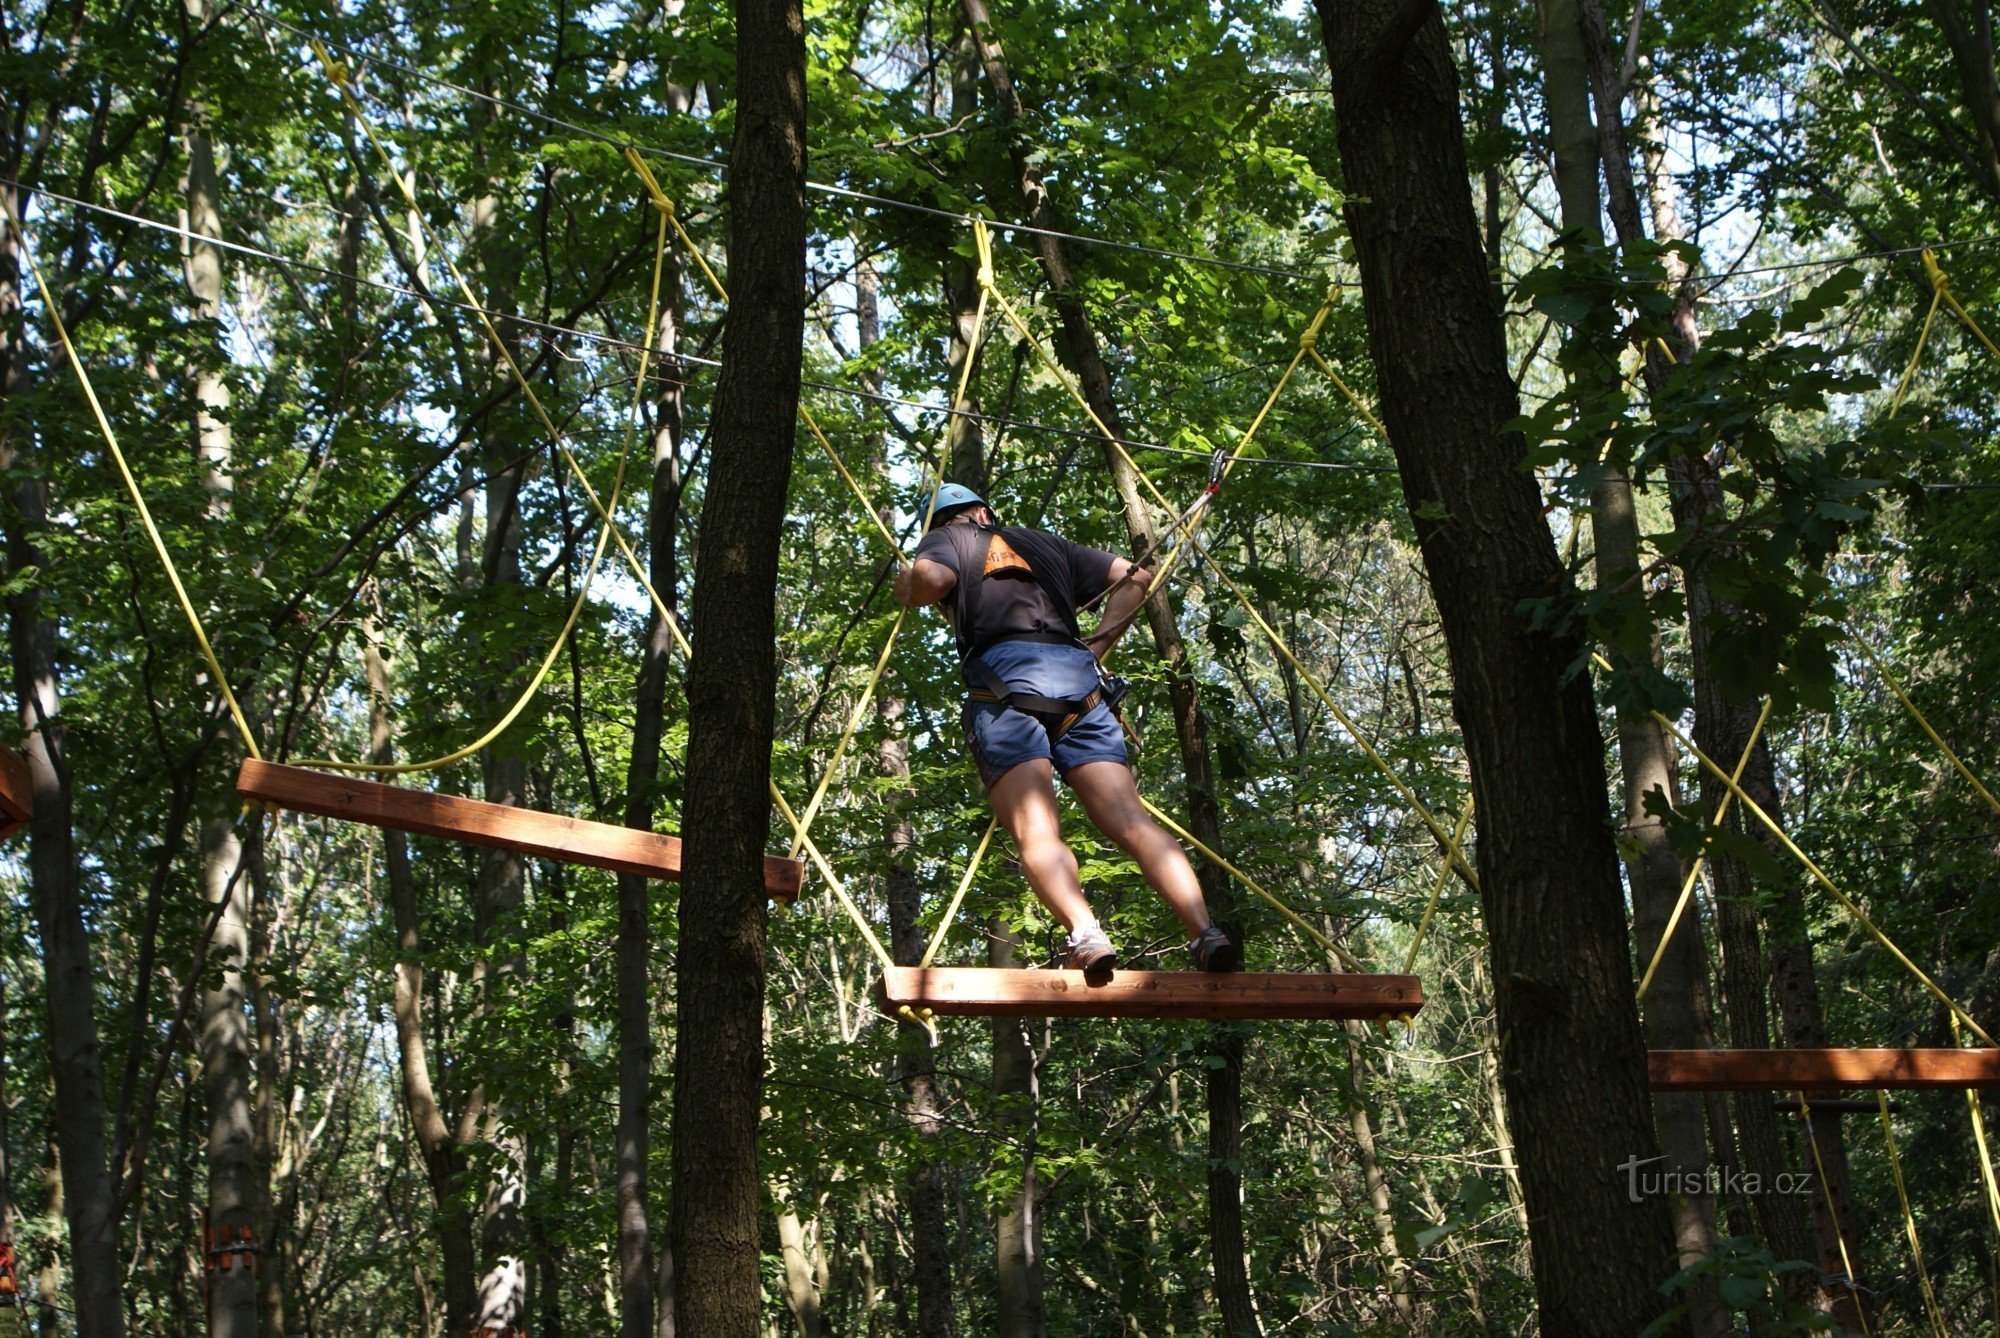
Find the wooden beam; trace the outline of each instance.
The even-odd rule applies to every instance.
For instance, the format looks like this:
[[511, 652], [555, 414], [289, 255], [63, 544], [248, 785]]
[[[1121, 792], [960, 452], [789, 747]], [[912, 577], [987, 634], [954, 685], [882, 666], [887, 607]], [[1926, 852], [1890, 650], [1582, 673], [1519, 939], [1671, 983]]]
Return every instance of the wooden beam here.
[[11, 835], [25, 826], [32, 816], [33, 804], [32, 780], [26, 760], [12, 749], [0, 747], [0, 837]]
[[[444, 794], [415, 790], [248, 758], [240, 766], [236, 789], [244, 798], [312, 814], [407, 832], [511, 850], [527, 855], [673, 881], [681, 877], [682, 840], [674, 836]], [[797, 898], [803, 879], [802, 861], [767, 855], [764, 862], [765, 887], [773, 899], [789, 903]]]
[[1937, 1049], [1662, 1050], [1649, 1052], [1649, 1074], [1653, 1091], [1835, 1091], [2000, 1088], [2000, 1049]]
[[1116, 971], [1104, 985], [1089, 985], [1078, 970], [895, 967], [887, 969], [874, 990], [878, 1009], [893, 1016], [901, 1006], [927, 1008], [939, 1015], [1080, 1016], [1236, 1019], [1254, 1018], [1387, 1019], [1413, 1014], [1424, 1005], [1420, 982], [1415, 976], [1313, 973], [1287, 974]]

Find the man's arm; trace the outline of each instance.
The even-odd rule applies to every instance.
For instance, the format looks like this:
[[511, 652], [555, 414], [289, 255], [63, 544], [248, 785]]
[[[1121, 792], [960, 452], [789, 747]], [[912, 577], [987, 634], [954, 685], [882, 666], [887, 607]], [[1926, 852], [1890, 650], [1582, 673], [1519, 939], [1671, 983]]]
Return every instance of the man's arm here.
[[957, 581], [956, 573], [948, 566], [927, 558], [919, 557], [912, 563], [899, 566], [893, 585], [893, 594], [905, 607], [922, 607], [936, 604], [954, 589]]
[[1119, 639], [1129, 628], [1149, 592], [1153, 577], [1148, 569], [1136, 566], [1128, 559], [1120, 557], [1114, 560], [1109, 575], [1108, 587], [1111, 591], [1096, 631], [1084, 642], [1100, 662], [1104, 661]]

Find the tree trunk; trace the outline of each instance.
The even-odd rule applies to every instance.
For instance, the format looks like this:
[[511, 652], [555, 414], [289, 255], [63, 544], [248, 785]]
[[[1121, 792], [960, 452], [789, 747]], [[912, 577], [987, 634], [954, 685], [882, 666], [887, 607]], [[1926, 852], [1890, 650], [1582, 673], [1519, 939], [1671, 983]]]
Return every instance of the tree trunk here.
[[[1768, 983], [1776, 989], [1788, 1046], [1818, 1048], [1827, 1044], [1798, 879], [1785, 879], [1771, 914], [1773, 941], [1768, 962], [1762, 957], [1753, 907], [1754, 877], [1741, 859], [1718, 851], [1709, 859], [1725, 956], [1724, 975], [1732, 1026], [1731, 1044], [1742, 1048], [1769, 1045], [1763, 993]], [[1755, 728], [1757, 709], [1725, 695], [1709, 669], [1714, 632], [1739, 612], [1710, 588], [1702, 534], [1727, 521], [1722, 491], [1706, 461], [1676, 463], [1669, 476], [1675, 524], [1690, 536], [1682, 566], [1695, 680], [1696, 743], [1726, 767], [1742, 756]], [[1644, 235], [1599, 0], [1580, 0], [1586, 43], [1595, 63], [1594, 81], [1603, 128], [1613, 217], [1628, 244]], [[1827, 1191], [1810, 1199], [1819, 1275], [1845, 1276], [1841, 1233], [1857, 1248], [1840, 1115], [1823, 1111], [1810, 1121]], [[1744, 1166], [1769, 1187], [1783, 1165], [1774, 1110], [1745, 1096], [1736, 1102]], [[1664, 243], [1683, 240], [1672, 180], [1661, 147], [1652, 145], [1646, 167], [1655, 238]], [[1759, 1210], [1772, 1246], [1781, 1258], [1801, 1258], [1800, 1206], [1769, 1191], [1759, 1196]], [[1700, 339], [1684, 263], [1670, 252], [1664, 262], [1679, 291], [1673, 338], [1678, 359], [1692, 357]], [[1784, 820], [1767, 739], [1758, 736], [1742, 784], [1776, 821]], [[1837, 1323], [1859, 1328], [1853, 1290], [1843, 1288], [1829, 1297]], [[1726, 790], [1704, 773], [1699, 800], [1705, 813], [1715, 813]], [[1647, 379], [1657, 389], [1666, 371], [1656, 353], [1647, 357]], [[1794, 1291], [1812, 1295], [1809, 1276], [1792, 1275]], [[1764, 831], [1755, 834], [1784, 859]]]
[[[0, 249], [0, 407], [0, 472], [7, 480], [11, 503], [4, 516], [8, 571], [17, 588], [7, 599], [13, 677], [33, 795], [27, 862], [35, 935], [41, 955], [63, 1211], [69, 1229], [75, 1332], [82, 1338], [116, 1338], [124, 1333], [123, 1277], [115, 1182], [106, 1155], [106, 1111], [90, 947], [83, 916], [74, 845], [73, 806], [57, 656], [58, 626], [46, 609], [36, 571], [45, 570], [38, 540], [47, 523], [49, 492], [46, 474], [37, 466], [32, 430], [13, 416], [30, 379], [22, 316], [20, 240], [9, 227]], [[17, 218], [24, 207], [21, 193], [1, 185]]]
[[[434, 1092], [424, 1026], [425, 978], [422, 937], [414, 875], [404, 833], [385, 828], [382, 837], [392, 913], [397, 939], [393, 1003], [404, 1102], [433, 1198], [443, 1273], [446, 1331], [454, 1337], [472, 1331], [476, 1307], [475, 1261], [470, 1220], [465, 1207], [463, 1157]], [[379, 765], [394, 761], [393, 734], [389, 715], [390, 685], [373, 608], [362, 622], [364, 672], [370, 694], [370, 758]]]
[[1520, 413], [1467, 184], [1455, 69], [1436, 8], [1393, 0], [1316, 0], [1333, 81], [1348, 227], [1355, 243], [1382, 409], [1445, 634], [1480, 825], [1478, 871], [1496, 989], [1505, 1093], [1520, 1156], [1541, 1322], [1545, 1333], [1626, 1335], [1641, 1329], [1667, 1305], [1657, 1288], [1673, 1270], [1673, 1242], [1664, 1203], [1628, 1193], [1621, 1164], [1657, 1155], [1603, 769], [1603, 747], [1587, 678], [1570, 672], [1585, 650], [1573, 632], [1532, 630], [1520, 607], [1524, 600], [1575, 598], [1558, 560], [1520, 436], [1503, 428]]
[[[1556, 160], [1559, 200], [1574, 256], [1603, 244], [1600, 160], [1613, 194], [1623, 244], [1639, 241], [1624, 230], [1630, 191], [1622, 137], [1614, 124], [1593, 124], [1593, 98], [1601, 121], [1606, 115], [1601, 83], [1607, 52], [1583, 23], [1578, 0], [1542, 0], [1545, 103]], [[1657, 793], [1670, 804], [1678, 797], [1673, 755], [1666, 731], [1637, 700], [1622, 700], [1615, 712], [1624, 814], [1623, 830], [1639, 963], [1650, 963], [1679, 897], [1683, 871], [1662, 818], [1647, 813], [1646, 796]], [[1647, 1041], [1652, 1048], [1687, 1049], [1698, 1046], [1693, 989], [1701, 962], [1699, 916], [1685, 916], [1652, 981], [1643, 1009]], [[1615, 591], [1642, 580], [1637, 505], [1629, 477], [1613, 467], [1593, 491], [1591, 517], [1598, 590]], [[1706, 1185], [1710, 1154], [1702, 1098], [1695, 1094], [1664, 1094], [1654, 1097], [1655, 1125], [1672, 1185]], [[1577, 337], [1588, 342], [1571, 366], [1601, 407], [1616, 412], [1623, 395], [1618, 378], [1617, 313], [1602, 312]], [[1705, 1191], [1668, 1195], [1678, 1260], [1686, 1268], [1713, 1254], [1715, 1246], [1715, 1196]], [[1690, 1295], [1694, 1331], [1705, 1336], [1726, 1333], [1730, 1320], [1706, 1284]], [[1639, 588], [1630, 594], [1646, 623], [1647, 669], [1662, 668], [1661, 645]], [[1613, 121], [1620, 115], [1615, 93], [1608, 107]]]
[[[200, 999], [199, 1049], [208, 1119], [207, 1257], [209, 1329], [214, 1338], [255, 1338], [259, 1321], [257, 1275], [245, 1255], [220, 1252], [228, 1244], [254, 1241], [257, 1222], [257, 1163], [251, 1107], [251, 1038], [246, 1006], [246, 968], [250, 959], [251, 881], [229, 794], [223, 793], [201, 825], [203, 899], [210, 908], [220, 907], [210, 945], [210, 984]], [[216, 334], [213, 343], [199, 351], [193, 372], [196, 449], [212, 519], [228, 517], [233, 486], [231, 426], [226, 418], [230, 401], [220, 340], [225, 282], [220, 249], [209, 242], [183, 241], [184, 271], [194, 319]], [[219, 186], [204, 108], [193, 103], [186, 128], [185, 218], [192, 233], [221, 236]], [[189, 16], [199, 24], [207, 6], [200, 0], [188, 0]]]
[[[460, 1138], [485, 1143], [494, 1154], [480, 1160], [490, 1168], [482, 1193], [478, 1232], [480, 1268], [475, 1326], [510, 1338], [527, 1325], [526, 1143], [517, 1113], [482, 1079], [470, 1099], [460, 1129]], [[492, 847], [479, 848], [473, 899], [474, 931], [479, 953], [473, 968], [476, 1008], [487, 1017], [510, 1008], [525, 986], [526, 961], [519, 947], [526, 893], [526, 860], [520, 853]], [[525, 473], [516, 418], [489, 419], [477, 433], [485, 479], [481, 579], [497, 608], [523, 606], [519, 504]], [[474, 101], [469, 116], [475, 187], [466, 210], [467, 248], [485, 277], [488, 307], [502, 315], [512, 310], [520, 255], [502, 218], [495, 175], [504, 175], [505, 156], [492, 143], [506, 128], [485, 101]], [[480, 754], [483, 796], [488, 802], [513, 807], [529, 805], [528, 762], [505, 736]], [[497, 679], [487, 700], [501, 711], [511, 704], [507, 671], [525, 664], [526, 648], [509, 647], [491, 660]], [[492, 91], [495, 56], [482, 41], [477, 60], [482, 91]], [[494, 385], [509, 375], [499, 349], [486, 349], [486, 368]], [[515, 327], [502, 324], [503, 337], [512, 339]]]
[[[1040, 1217], [1040, 1196], [1036, 1160], [1038, 1084], [1033, 1047], [1025, 1018], [996, 1016], [990, 1020], [992, 1048], [992, 1084], [995, 1131], [1020, 1146], [1021, 1183], [1003, 1204], [996, 1230], [997, 1338], [1043, 1338], [1046, 1333]], [[1003, 919], [996, 917], [988, 924], [988, 965], [997, 968], [1018, 968], [1019, 935]]]
[[[1061, 226], [1042, 177], [1017, 86], [983, 0], [960, 0], [1009, 137], [1011, 158], [1030, 223], [1041, 230], [1034, 242], [1059, 319], [1064, 348], [1088, 404], [1105, 429], [1122, 441], [1126, 435], [1099, 344], [1060, 239], [1052, 233]], [[1216, 1294], [1226, 1332], [1234, 1336], [1261, 1332], [1249, 1283], [1242, 1228], [1241, 1083], [1247, 1027], [1232, 1025], [1214, 1028], [1208, 1041], [1207, 1096], [1209, 1121], [1208, 1202]], [[1147, 622], [1166, 673], [1185, 783], [1188, 830], [1211, 849], [1223, 844], [1206, 719], [1198, 699], [1190, 662], [1164, 585], [1145, 604]], [[1133, 552], [1154, 552], [1159, 539], [1133, 468], [1117, 445], [1106, 441], [1103, 452], [1120, 500]], [[1210, 913], [1242, 942], [1241, 926], [1235, 923], [1233, 893], [1222, 870], [1200, 859], [1196, 869]]]
[[[653, 1257], [648, 1173], [652, 1090], [651, 929], [652, 883], [641, 875], [619, 874], [616, 966], [619, 1096], [615, 1157], [621, 1338], [656, 1338], [656, 1265]], [[677, 544], [681, 487], [679, 448], [682, 434], [682, 388], [674, 362], [679, 334], [682, 270], [676, 250], [663, 277], [662, 314], [656, 341], [662, 370], [669, 373], [656, 408], [648, 515], [648, 578], [672, 611], [675, 607], [679, 565]], [[658, 609], [651, 609], [636, 686], [632, 746], [626, 785], [625, 826], [651, 831], [660, 798], [659, 770], [667, 677], [675, 649], [672, 633]]]
[[805, 48], [800, 0], [736, 0], [736, 119], [729, 184], [732, 301], [710, 430], [711, 459], [695, 573], [692, 662], [688, 683], [687, 800], [677, 979], [672, 1231], [679, 1324], [701, 1338], [756, 1338], [760, 1294], [758, 1128], [763, 1065], [762, 1020], [766, 918], [762, 860], [767, 839], [776, 670], [775, 620], [780, 538], [793, 456], [804, 329]]
[[1374, 1130], [1364, 1096], [1365, 1054], [1360, 1042], [1361, 1024], [1352, 1022], [1345, 1025], [1347, 1036], [1348, 1078], [1345, 1094], [1351, 1130], [1354, 1136], [1386, 1276], [1385, 1282], [1398, 1323], [1406, 1329], [1415, 1322], [1415, 1310], [1410, 1291], [1408, 1272], [1397, 1241], [1394, 1215], [1388, 1181], [1376, 1153]]
[[[917, 1295], [917, 1333], [923, 1338], [942, 1338], [952, 1330], [951, 1224], [945, 1198], [948, 1170], [935, 1150], [943, 1135], [938, 1074], [928, 1029], [908, 1019], [897, 1020], [897, 1073], [904, 1089], [904, 1114], [916, 1134], [917, 1146], [905, 1184]], [[898, 965], [918, 965], [926, 946], [919, 920], [922, 896], [913, 861], [914, 835], [907, 812], [911, 796], [900, 787], [891, 803], [887, 823], [889, 858], [884, 890], [891, 926], [890, 951]], [[969, 480], [984, 478], [983, 437], [976, 419], [955, 419], [951, 428], [953, 480], [981, 489]], [[878, 709], [887, 729], [879, 755], [889, 776], [905, 782], [909, 779], [908, 745], [901, 726], [904, 702], [884, 695]], [[856, 271], [857, 335], [863, 353], [880, 339], [879, 282], [873, 267], [864, 261]], [[952, 342], [953, 366], [962, 366], [966, 351], [958, 341], [972, 338], [955, 307]], [[970, 384], [967, 400], [977, 403]]]

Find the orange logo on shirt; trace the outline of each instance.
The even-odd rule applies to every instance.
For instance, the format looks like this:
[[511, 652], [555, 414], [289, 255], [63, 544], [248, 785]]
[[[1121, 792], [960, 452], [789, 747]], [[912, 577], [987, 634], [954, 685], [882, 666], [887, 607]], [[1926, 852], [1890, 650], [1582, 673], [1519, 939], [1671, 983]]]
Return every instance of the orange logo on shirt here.
[[1024, 578], [1032, 579], [1032, 568], [1007, 542], [1003, 536], [994, 533], [985, 556], [984, 574], [989, 577], [1004, 572], [1017, 572]]

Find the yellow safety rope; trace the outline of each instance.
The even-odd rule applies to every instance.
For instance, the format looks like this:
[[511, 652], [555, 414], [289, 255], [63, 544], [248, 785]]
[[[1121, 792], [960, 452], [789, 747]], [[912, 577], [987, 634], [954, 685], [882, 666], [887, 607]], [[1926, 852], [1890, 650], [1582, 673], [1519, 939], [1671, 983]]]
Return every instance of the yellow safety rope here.
[[236, 697], [170, 553], [146, 503], [145, 498], [62, 319], [60, 309], [38, 263], [25, 228], [10, 199], [0, 194], [9, 224], [18, 238], [48, 315], [153, 548], [160, 561], [209, 670], [240, 733], [246, 753], [255, 760], [261, 757], [256, 738]]
[[1942, 274], [1931, 264], [1926, 267], [1933, 276], [1932, 298], [1921, 326], [1918, 339], [1894, 392], [1888, 418], [1895, 419], [1911, 386], [1927, 345], [1935, 317], [1946, 292]]
[[1950, 1338], [1924, 1262], [1919, 1237], [1904, 1178], [1886, 1094], [1878, 1089], [1876, 1093], [1880, 1118], [1903, 1219], [1904, 1229], [1911, 1249], [1913, 1265], [1918, 1276], [1927, 1314], [1934, 1338]]
[[1870, 1333], [1867, 1315], [1867, 1307], [1858, 1294], [1858, 1280], [1841, 1225], [1840, 1218], [1811, 1125], [1809, 1100], [1806, 1091], [1800, 1090], [1798, 1094], [1800, 1103], [1797, 1117], [1803, 1127], [1805, 1139], [1811, 1149], [1817, 1174], [1827, 1206], [1829, 1219], [1833, 1224], [1845, 1272], [1849, 1293], [1855, 1299], [1855, 1309], [1865, 1335]]
[[1156, 819], [1192, 846], [1205, 858], [1224, 870], [1272, 907], [1325, 952], [1337, 959], [1352, 972], [1366, 973], [1366, 966], [1315, 927], [1244, 871], [1197, 838], [1150, 799], [1141, 794], [1141, 802]]
[[1994, 357], [2000, 358], [2000, 349], [1968, 311], [1958, 302], [1938, 264], [1934, 253], [1927, 249], [1921, 256], [1926, 273], [1933, 286], [1933, 290], [1977, 338]]
[[[1693, 893], [1706, 861], [1705, 851], [1691, 864], [1674, 908], [1637, 989], [1636, 997], [1643, 1001], [1680, 921], [1691, 902]], [[1740, 781], [1773, 708], [1773, 699], [1766, 699], [1731, 776], [1732, 782]], [[1718, 804], [1712, 824], [1718, 828], [1725, 819], [1735, 796], [1735, 789], [1728, 789]]]
[[1850, 627], [1848, 637], [1859, 646], [1897, 699], [1929, 738], [1935, 743], [1952, 765], [1996, 814], [2000, 814], [2000, 800], [1969, 768], [1959, 755], [1933, 726], [1910, 698], [1900, 682], [1873, 648]]
[[957, 886], [955, 893], [931, 938], [918, 965], [922, 967], [929, 967], [943, 944], [998, 828], [997, 816], [991, 819]]
[[[1996, 1175], [1983, 1121], [1983, 1112], [1977, 1089], [1968, 1087], [1965, 1092], [1974, 1139], [1979, 1155], [1979, 1165], [1986, 1201], [1996, 1232], [1996, 1238], [2000, 1238], [2000, 1178]], [[1954, 1016], [1950, 1019], [1955, 1045], [1962, 1045], [1962, 1034], [1957, 1020]]]
[[[1404, 962], [1403, 974], [1412, 973], [1443, 893], [1454, 873], [1452, 857], [1447, 853], [1440, 863], [1435, 882]], [[1454, 845], [1461, 847], [1473, 815], [1473, 801], [1469, 795], [1452, 832]]]
[[[1908, 957], [1854, 900], [1841, 890], [1760, 805], [1742, 789], [1736, 778], [1723, 769], [1663, 714], [1652, 710], [1650, 714], [1691, 752], [1710, 773], [1721, 779], [1745, 810], [1757, 818], [1825, 891], [1834, 897], [1863, 928], [1922, 984], [1925, 989], [1989, 1047], [1997, 1043], [1971, 1016]], [[1592, 658], [1607, 672], [1612, 667], [1595, 651]]]
[[[314, 758], [302, 764], [323, 769], [387, 775], [411, 774], [442, 768], [479, 752], [501, 736], [527, 708], [548, 677], [581, 616], [608, 542], [616, 528], [615, 516], [646, 390], [646, 374], [656, 333], [669, 215], [663, 211], [658, 231], [646, 332], [642, 347], [633, 408], [609, 503], [597, 508], [604, 521], [582, 584], [561, 631], [527, 686], [501, 720], [473, 742], [437, 758], [399, 763], [360, 763]], [[348, 87], [348, 72], [316, 38], [311, 45], [328, 79], [370, 141], [434, 251], [439, 254], [468, 305], [472, 309], [561, 456], [593, 501], [596, 497], [564, 437], [455, 261], [424, 219], [411, 179], [397, 170], [393, 157], [375, 130], [371, 117]]]

